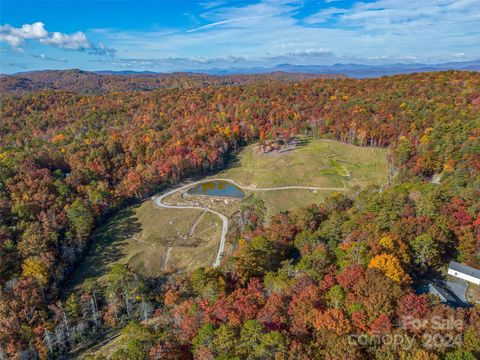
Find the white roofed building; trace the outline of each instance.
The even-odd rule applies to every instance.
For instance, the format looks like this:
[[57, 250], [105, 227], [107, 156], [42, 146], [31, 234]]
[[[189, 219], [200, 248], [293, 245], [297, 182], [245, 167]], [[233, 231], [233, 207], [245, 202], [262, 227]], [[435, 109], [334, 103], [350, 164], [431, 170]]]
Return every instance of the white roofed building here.
[[480, 285], [480, 270], [461, 264], [457, 262], [451, 261], [448, 268], [448, 274], [461, 279], [468, 281], [477, 285]]

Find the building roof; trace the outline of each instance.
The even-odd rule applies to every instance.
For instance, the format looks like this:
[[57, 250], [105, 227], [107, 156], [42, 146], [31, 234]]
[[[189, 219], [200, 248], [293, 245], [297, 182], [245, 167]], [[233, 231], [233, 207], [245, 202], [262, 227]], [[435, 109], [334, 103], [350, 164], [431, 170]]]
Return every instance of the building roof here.
[[444, 288], [438, 285], [431, 283], [429, 285], [429, 292], [440, 297], [441, 298], [443, 302], [447, 302], [451, 304], [453, 304], [457, 303], [457, 299], [456, 299]]
[[468, 275], [478, 279], [480, 279], [480, 270], [471, 267], [452, 261], [451, 261], [449, 265], [449, 269]]

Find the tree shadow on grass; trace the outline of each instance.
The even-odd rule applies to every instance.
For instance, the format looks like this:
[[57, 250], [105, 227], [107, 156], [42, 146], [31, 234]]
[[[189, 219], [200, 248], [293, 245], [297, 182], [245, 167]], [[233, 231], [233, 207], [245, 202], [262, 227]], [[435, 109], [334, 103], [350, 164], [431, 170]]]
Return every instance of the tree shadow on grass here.
[[241, 167], [240, 155], [240, 151], [245, 148], [240, 148], [239, 151], [236, 151], [228, 154], [225, 163], [225, 167], [221, 169], [219, 169], [214, 173], [218, 173], [227, 169], [233, 168], [237, 168]]
[[109, 270], [109, 266], [118, 261], [125, 255], [124, 249], [130, 238], [142, 231], [142, 227], [135, 215], [135, 209], [140, 206], [137, 204], [126, 208], [120, 211], [105, 221], [105, 223], [98, 227], [95, 231], [88, 250], [79, 264], [70, 281], [69, 288], [75, 288], [82, 284], [86, 278], [96, 278], [106, 274]]
[[300, 149], [309, 145], [312, 140], [312, 138], [310, 137], [300, 137], [295, 139], [296, 143], [296, 149]]

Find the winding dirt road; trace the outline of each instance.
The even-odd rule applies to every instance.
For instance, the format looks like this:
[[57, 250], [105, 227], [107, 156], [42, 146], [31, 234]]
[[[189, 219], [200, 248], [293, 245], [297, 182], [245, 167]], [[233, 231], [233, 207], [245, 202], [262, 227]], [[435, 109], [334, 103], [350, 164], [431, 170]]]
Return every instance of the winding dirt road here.
[[175, 209], [195, 209], [207, 211], [220, 217], [222, 221], [222, 230], [219, 248], [214, 262], [211, 266], [215, 267], [219, 267], [225, 246], [226, 236], [228, 229], [229, 222], [227, 217], [218, 211], [203, 206], [181, 205], [171, 205], [163, 203], [163, 200], [167, 197], [179, 191], [183, 191], [199, 184], [215, 181], [221, 181], [230, 183], [238, 187], [243, 190], [254, 191], [273, 191], [299, 189], [309, 190], [332, 191], [347, 191], [346, 187], [340, 188], [305, 186], [294, 186], [272, 187], [264, 188], [266, 187], [259, 187], [245, 186], [231, 179], [216, 178], [212, 179], [207, 179], [194, 182], [187, 184], [153, 197], [154, 205], [160, 208]]

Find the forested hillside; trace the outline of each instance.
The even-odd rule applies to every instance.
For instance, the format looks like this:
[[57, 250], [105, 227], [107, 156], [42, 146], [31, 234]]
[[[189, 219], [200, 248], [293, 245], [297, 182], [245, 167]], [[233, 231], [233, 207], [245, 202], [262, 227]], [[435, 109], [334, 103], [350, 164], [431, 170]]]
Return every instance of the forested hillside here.
[[203, 74], [179, 73], [164, 74], [160, 73], [142, 74], [144, 73], [122, 74], [97, 73], [73, 69], [71, 70], [51, 70], [9, 75], [2, 75], [0, 85], [0, 94], [21, 94], [32, 91], [49, 90], [62, 90], [85, 94], [101, 94], [115, 91], [119, 92], [130, 91], [149, 91], [162, 88], [175, 88], [179, 89], [198, 88], [208, 86], [240, 85], [262, 81], [276, 81], [289, 82], [317, 78], [340, 78], [345, 76], [337, 75], [330, 75], [295, 73], [277, 72], [269, 74], [218, 76]]
[[[124, 342], [115, 355], [117, 359], [232, 359], [317, 359], [474, 359], [480, 357], [480, 308], [450, 308], [429, 297], [415, 294], [412, 284], [417, 279], [454, 259], [479, 268], [480, 255], [480, 73], [471, 72], [438, 72], [361, 80], [345, 79], [314, 79], [299, 81], [240, 81], [226, 86], [221, 78], [184, 78], [197, 86], [170, 86], [150, 92], [134, 91], [144, 86], [116, 85], [102, 87], [101, 94], [88, 95], [61, 91], [28, 92], [20, 96], [4, 95], [0, 98], [0, 358], [57, 358], [96, 334], [126, 323], [135, 314], [143, 323], [130, 323], [124, 330]], [[111, 212], [192, 175], [206, 174], [222, 167], [230, 152], [251, 142], [284, 139], [298, 133], [366, 146], [388, 147], [392, 182], [384, 189], [372, 187], [357, 193], [333, 197], [325, 203], [281, 214], [266, 222], [251, 207], [251, 223], [238, 236], [239, 250], [218, 269], [203, 269], [168, 280], [165, 284], [141, 278], [124, 266], [113, 269], [106, 288], [92, 281], [82, 292], [59, 302], [61, 291], [87, 248], [94, 227]], [[442, 341], [431, 346], [428, 340], [440, 330], [432, 325], [441, 318], [461, 325], [442, 330]], [[393, 334], [413, 340], [409, 348], [375, 340]], [[425, 321], [423, 328], [404, 322], [407, 316]], [[441, 181], [431, 180], [441, 173]]]

